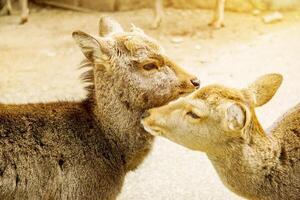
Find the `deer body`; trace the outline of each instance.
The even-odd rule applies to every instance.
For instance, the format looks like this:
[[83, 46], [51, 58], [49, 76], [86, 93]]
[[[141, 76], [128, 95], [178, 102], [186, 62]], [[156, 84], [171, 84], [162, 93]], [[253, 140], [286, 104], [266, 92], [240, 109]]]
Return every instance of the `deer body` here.
[[223, 153], [219, 153], [207, 154], [220, 177], [222, 181], [229, 189], [238, 194], [249, 199], [258, 200], [291, 199], [295, 200], [299, 199], [300, 187], [300, 134], [300, 103], [280, 122], [274, 127], [270, 133], [266, 133], [259, 127], [255, 127], [255, 123], [246, 134], [251, 136], [251, 143], [248, 144], [241, 141], [231, 141], [234, 148], [229, 145]]
[[[57, 103], [26, 105], [1, 105], [0, 122], [1, 122], [0, 139], [0, 167], [1, 172], [0, 183], [0, 199], [6, 200], [15, 199], [115, 199], [117, 194], [120, 192], [125, 173], [123, 155], [120, 147], [115, 145], [117, 141], [107, 137], [101, 129], [86, 104], [80, 103], [61, 102]], [[110, 185], [110, 189], [106, 188]]]
[[147, 117], [141, 121], [147, 131], [155, 135], [161, 135], [173, 141], [191, 149], [205, 152], [211, 161], [224, 185], [237, 194], [245, 198], [255, 200], [278, 200], [282, 199], [299, 200], [300, 190], [300, 104], [278, 121], [269, 133], [265, 133], [258, 120], [255, 113], [254, 108], [262, 105], [269, 101], [275, 93], [281, 83], [282, 77], [276, 74], [270, 74], [260, 78], [246, 89], [239, 90], [217, 85], [208, 86], [197, 91], [186, 97], [177, 100], [159, 108], [150, 109]]
[[[170, 61], [160, 52], [159, 47], [154, 40], [145, 35], [141, 30], [135, 27], [129, 32], [124, 32], [120, 24], [104, 16], [100, 21], [100, 35], [97, 39], [80, 31], [74, 32], [73, 36], [86, 58], [84, 65], [90, 69], [81, 77], [89, 83], [88, 90], [88, 98], [79, 102], [62, 102], [42, 104], [10, 105], [0, 104], [0, 199], [77, 199], [114, 200], [120, 192], [126, 173], [137, 168], [152, 148], [153, 137], [144, 131], [140, 124], [140, 117], [144, 110], [160, 104], [164, 104], [182, 94], [192, 92], [196, 87], [195, 78], [187, 73]], [[157, 59], [164, 59], [162, 63]]]

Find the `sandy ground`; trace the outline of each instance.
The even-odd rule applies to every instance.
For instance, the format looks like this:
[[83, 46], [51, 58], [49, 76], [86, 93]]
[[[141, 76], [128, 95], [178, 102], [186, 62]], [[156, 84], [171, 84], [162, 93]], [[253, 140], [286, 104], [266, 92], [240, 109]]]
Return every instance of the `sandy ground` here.
[[[201, 78], [203, 85], [211, 83], [220, 83], [234, 87], [243, 87], [260, 75], [265, 73], [276, 72], [282, 73], [285, 79], [278, 93], [270, 103], [258, 109], [258, 116], [264, 127], [270, 126], [274, 120], [291, 107], [300, 101], [300, 15], [296, 12], [284, 13], [284, 21], [273, 25], [264, 25], [259, 18], [248, 14], [226, 12], [226, 27], [221, 30], [212, 32], [206, 25], [210, 19], [211, 11], [203, 10], [181, 10], [167, 9], [166, 19], [159, 30], [149, 29], [153, 14], [150, 10], [144, 10], [116, 13], [105, 13], [116, 17], [127, 29], [132, 22], [141, 27], [148, 33], [159, 40], [165, 48], [168, 55], [184, 67]], [[85, 93], [78, 78], [79, 72], [77, 68], [82, 56], [71, 37], [72, 31], [79, 29], [96, 35], [98, 19], [103, 13], [92, 13], [86, 14], [54, 9], [33, 7], [29, 23], [23, 26], [16, 25], [20, 17], [16, 14], [10, 17], [0, 17], [0, 102], [17, 103], [47, 101], [61, 99], [80, 99], [84, 97]], [[151, 154], [140, 168], [127, 176], [124, 188], [118, 200], [206, 200], [210, 199], [227, 200], [240, 199], [222, 185], [209, 161], [203, 153], [191, 151], [170, 142], [164, 139], [158, 138]], [[170, 41], [178, 37], [183, 41], [177, 44]]]

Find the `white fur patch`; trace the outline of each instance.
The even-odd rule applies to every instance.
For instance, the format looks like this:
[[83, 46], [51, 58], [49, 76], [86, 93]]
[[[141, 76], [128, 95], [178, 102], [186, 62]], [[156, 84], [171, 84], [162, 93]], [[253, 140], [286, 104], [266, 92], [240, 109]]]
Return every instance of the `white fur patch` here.
[[245, 124], [246, 119], [246, 115], [244, 111], [240, 105], [237, 104], [233, 104], [227, 108], [227, 124], [229, 129], [234, 130], [239, 130], [243, 128]]

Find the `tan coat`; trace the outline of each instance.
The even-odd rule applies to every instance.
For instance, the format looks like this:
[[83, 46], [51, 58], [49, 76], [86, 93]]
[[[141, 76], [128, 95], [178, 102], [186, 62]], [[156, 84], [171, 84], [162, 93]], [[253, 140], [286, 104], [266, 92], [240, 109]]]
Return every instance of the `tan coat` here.
[[269, 133], [266, 133], [261, 126], [256, 116], [254, 109], [268, 102], [276, 92], [281, 83], [282, 79], [281, 75], [277, 74], [269, 74], [261, 77], [247, 88], [240, 90], [226, 87], [219, 85], [211, 85], [194, 92], [188, 96], [177, 100], [159, 108], [150, 109], [147, 117], [142, 120], [145, 129], [154, 135], [160, 135], [191, 149], [205, 152], [211, 161], [223, 183], [232, 191], [245, 198], [255, 200], [299, 200], [300, 196], [300, 104], [299, 104], [279, 120], [274, 126]]

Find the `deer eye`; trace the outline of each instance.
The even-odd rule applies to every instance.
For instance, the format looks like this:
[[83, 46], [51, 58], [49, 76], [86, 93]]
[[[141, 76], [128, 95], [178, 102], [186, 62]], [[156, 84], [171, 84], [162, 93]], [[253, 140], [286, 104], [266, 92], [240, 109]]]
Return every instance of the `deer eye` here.
[[143, 69], [148, 71], [156, 69], [158, 69], [158, 67], [156, 63], [148, 63], [144, 65], [143, 64]]
[[195, 113], [191, 111], [190, 111], [185, 114], [193, 118], [194, 119], [198, 119], [202, 118]]

